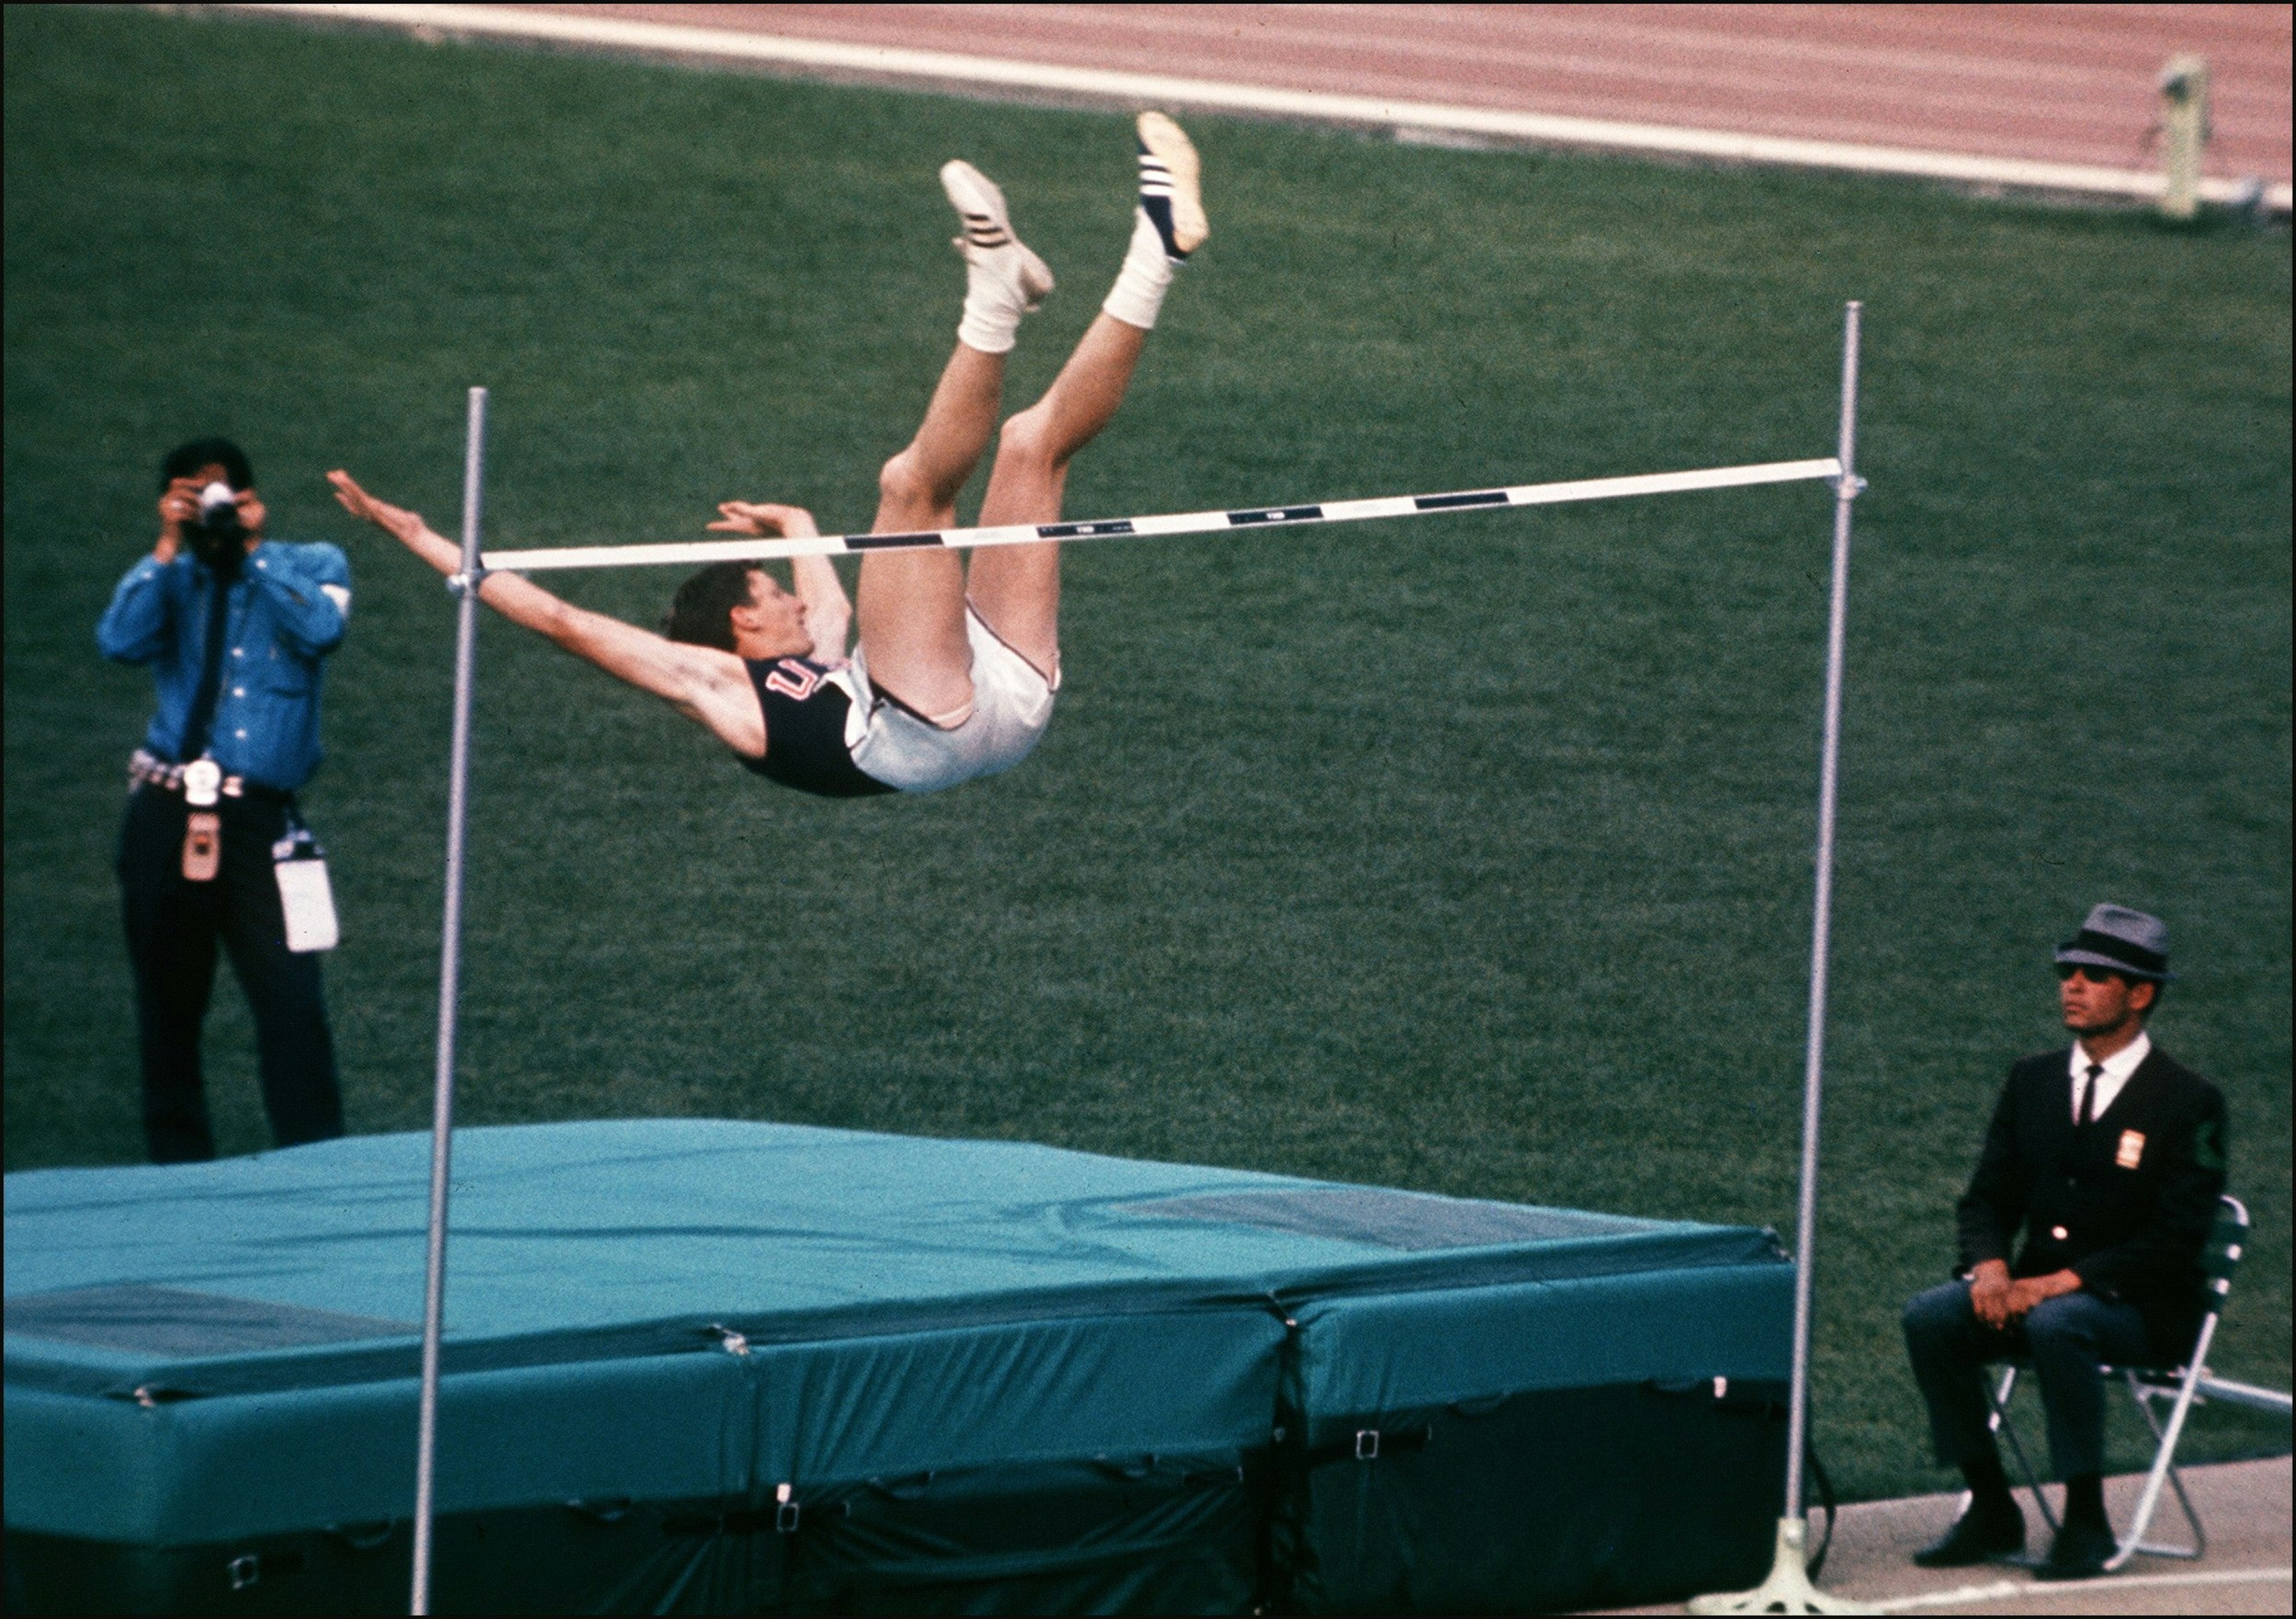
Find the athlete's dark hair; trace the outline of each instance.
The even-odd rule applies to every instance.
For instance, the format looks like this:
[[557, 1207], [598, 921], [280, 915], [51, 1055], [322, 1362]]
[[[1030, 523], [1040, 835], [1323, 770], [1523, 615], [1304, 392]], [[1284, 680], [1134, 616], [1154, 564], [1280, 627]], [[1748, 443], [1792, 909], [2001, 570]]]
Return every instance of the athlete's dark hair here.
[[253, 487], [254, 481], [249, 459], [237, 445], [225, 438], [212, 437], [191, 440], [172, 450], [164, 460], [158, 488], [162, 494], [175, 478], [191, 476], [210, 464], [222, 465], [230, 487], [239, 492]]
[[662, 620], [662, 633], [672, 641], [709, 646], [730, 652], [736, 649], [729, 614], [734, 608], [750, 604], [751, 597], [750, 575], [759, 570], [752, 562], [729, 561], [709, 564], [682, 583]]

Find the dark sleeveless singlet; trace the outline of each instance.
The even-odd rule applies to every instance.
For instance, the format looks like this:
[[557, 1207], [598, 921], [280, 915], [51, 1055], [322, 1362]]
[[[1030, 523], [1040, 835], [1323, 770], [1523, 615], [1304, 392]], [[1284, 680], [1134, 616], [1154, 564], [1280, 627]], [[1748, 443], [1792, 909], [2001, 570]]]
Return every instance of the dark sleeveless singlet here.
[[851, 700], [843, 687], [824, 678], [829, 670], [809, 659], [790, 657], [767, 662], [744, 660], [763, 713], [768, 751], [762, 759], [737, 755], [745, 768], [783, 785], [824, 797], [853, 797], [890, 793], [898, 790], [866, 775], [855, 765], [843, 736]]

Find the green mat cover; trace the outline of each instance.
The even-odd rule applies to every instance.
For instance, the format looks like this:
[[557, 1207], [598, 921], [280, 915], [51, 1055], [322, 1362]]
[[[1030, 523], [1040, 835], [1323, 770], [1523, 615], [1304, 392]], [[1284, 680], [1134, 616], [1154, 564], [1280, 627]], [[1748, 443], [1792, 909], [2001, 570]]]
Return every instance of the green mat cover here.
[[[1446, 1198], [988, 1141], [945, 1141], [740, 1122], [645, 1120], [459, 1131], [440, 1425], [438, 1612], [1152, 1612], [1516, 1610], [1661, 1598], [1759, 1579], [1778, 1504], [1792, 1271], [1766, 1232]], [[10, 1606], [40, 1611], [405, 1611], [428, 1169], [427, 1136], [356, 1138], [206, 1165], [30, 1171], [7, 1177], [5, 1499]]]

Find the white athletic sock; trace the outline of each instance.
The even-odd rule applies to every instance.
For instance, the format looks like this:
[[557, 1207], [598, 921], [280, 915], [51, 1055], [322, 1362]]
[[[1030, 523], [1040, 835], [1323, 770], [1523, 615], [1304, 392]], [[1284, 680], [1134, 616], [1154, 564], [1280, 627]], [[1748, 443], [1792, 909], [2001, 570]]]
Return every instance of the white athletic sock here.
[[1016, 345], [1019, 323], [1030, 308], [1021, 284], [1021, 250], [1015, 245], [990, 251], [967, 250], [968, 284], [962, 320], [956, 333], [959, 340], [973, 349], [988, 354], [1005, 354]]
[[1177, 262], [1168, 257], [1163, 238], [1144, 209], [1136, 210], [1136, 229], [1115, 284], [1103, 304], [1103, 311], [1117, 319], [1144, 330], [1153, 330], [1164, 295], [1174, 279]]

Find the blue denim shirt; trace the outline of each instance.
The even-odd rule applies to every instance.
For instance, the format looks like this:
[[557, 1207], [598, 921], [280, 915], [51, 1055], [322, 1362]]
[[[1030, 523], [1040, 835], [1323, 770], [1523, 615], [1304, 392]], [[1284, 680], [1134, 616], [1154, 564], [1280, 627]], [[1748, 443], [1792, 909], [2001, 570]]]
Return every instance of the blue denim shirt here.
[[[225, 651], [209, 751], [226, 772], [289, 792], [303, 786], [320, 762], [319, 710], [324, 660], [343, 638], [350, 600], [348, 564], [343, 552], [334, 545], [265, 542], [248, 556], [239, 578], [229, 586]], [[201, 674], [212, 573], [186, 552], [165, 565], [145, 556], [122, 578], [95, 631], [98, 647], [108, 659], [152, 665], [159, 704], [143, 745], [164, 760], [180, 762], [180, 750]]]

